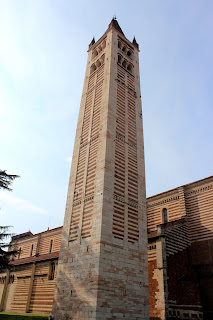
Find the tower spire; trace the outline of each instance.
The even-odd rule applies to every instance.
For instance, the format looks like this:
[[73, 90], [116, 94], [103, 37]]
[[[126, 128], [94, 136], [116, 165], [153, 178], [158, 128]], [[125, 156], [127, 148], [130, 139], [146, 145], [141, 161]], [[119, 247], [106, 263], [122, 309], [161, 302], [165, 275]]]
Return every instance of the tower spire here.
[[89, 45], [89, 47], [90, 49], [95, 42], [95, 37], [93, 37], [93, 38]]
[[119, 24], [118, 23], [117, 18], [116, 20], [116, 16], [113, 16], [113, 17], [109, 25], [108, 29], [110, 29], [112, 26], [114, 28], [121, 33], [121, 34], [125, 36]]
[[136, 40], [135, 35], [132, 42], [137, 48], [138, 49], [139, 49], [139, 45]]

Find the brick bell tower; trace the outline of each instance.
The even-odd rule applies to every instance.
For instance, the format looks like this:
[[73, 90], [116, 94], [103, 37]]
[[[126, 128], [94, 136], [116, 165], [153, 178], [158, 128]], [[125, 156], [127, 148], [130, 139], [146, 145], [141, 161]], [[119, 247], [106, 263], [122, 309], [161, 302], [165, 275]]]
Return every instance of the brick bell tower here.
[[144, 151], [140, 91], [138, 45], [135, 39], [131, 42], [126, 38], [117, 21], [114, 17], [106, 32], [97, 42], [93, 39], [89, 46], [87, 65], [74, 147], [64, 223], [56, 286], [52, 313], [55, 320], [94, 319], [149, 319], [148, 310], [148, 282], [146, 202], [144, 160]]

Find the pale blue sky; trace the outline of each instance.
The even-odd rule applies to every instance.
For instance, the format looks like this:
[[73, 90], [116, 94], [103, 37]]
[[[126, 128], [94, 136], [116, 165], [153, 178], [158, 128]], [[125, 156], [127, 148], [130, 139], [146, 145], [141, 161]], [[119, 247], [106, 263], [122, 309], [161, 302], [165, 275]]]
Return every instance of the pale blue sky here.
[[86, 64], [88, 46], [93, 36], [97, 39], [104, 33], [114, 14], [128, 39], [132, 41], [134, 34], [140, 46], [140, 67], [145, 147], [147, 195], [149, 196], [212, 175], [213, 142], [213, 36], [213, 2], [197, 0], [176, 0], [104, 1], [78, 1], [52, 0], [12, 1], [0, 0], [0, 116], [1, 120], [0, 141], [0, 168], [21, 176], [13, 185], [13, 192], [0, 192], [0, 225], [14, 225], [13, 232], [20, 233], [30, 230], [34, 233], [62, 225], [64, 213], [72, 152]]

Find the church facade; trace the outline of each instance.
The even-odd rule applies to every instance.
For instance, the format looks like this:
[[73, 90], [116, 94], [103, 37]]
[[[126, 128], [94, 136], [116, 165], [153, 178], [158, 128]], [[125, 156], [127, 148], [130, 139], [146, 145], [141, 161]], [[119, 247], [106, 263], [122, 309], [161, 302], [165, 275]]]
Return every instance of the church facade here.
[[52, 314], [54, 319], [60, 320], [89, 319], [144, 319], [210, 319], [213, 313], [212, 307], [213, 295], [212, 287], [213, 265], [213, 176], [151, 197], [146, 199], [143, 137], [138, 55], [139, 49], [135, 37], [131, 43], [125, 36], [116, 19], [113, 18], [106, 32], [98, 41], [92, 40], [89, 46], [86, 71], [75, 141], [64, 222], [64, 226], [34, 235], [30, 232], [12, 237], [12, 249], [19, 249], [19, 255], [10, 263], [10, 269], [0, 274], [0, 308], [5, 311], [45, 313]]

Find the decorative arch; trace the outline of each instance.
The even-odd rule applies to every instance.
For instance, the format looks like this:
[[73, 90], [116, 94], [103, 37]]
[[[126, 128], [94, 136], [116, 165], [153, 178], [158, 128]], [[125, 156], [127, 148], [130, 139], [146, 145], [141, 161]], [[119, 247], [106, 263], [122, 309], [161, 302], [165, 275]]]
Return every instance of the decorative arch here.
[[93, 63], [90, 69], [90, 75], [92, 73], [97, 69], [95, 63]]
[[105, 54], [104, 54], [98, 59], [96, 59], [98, 60], [94, 62], [90, 68], [90, 74], [91, 74], [97, 70], [97, 69], [101, 67], [101, 64], [102, 66], [105, 60]]

